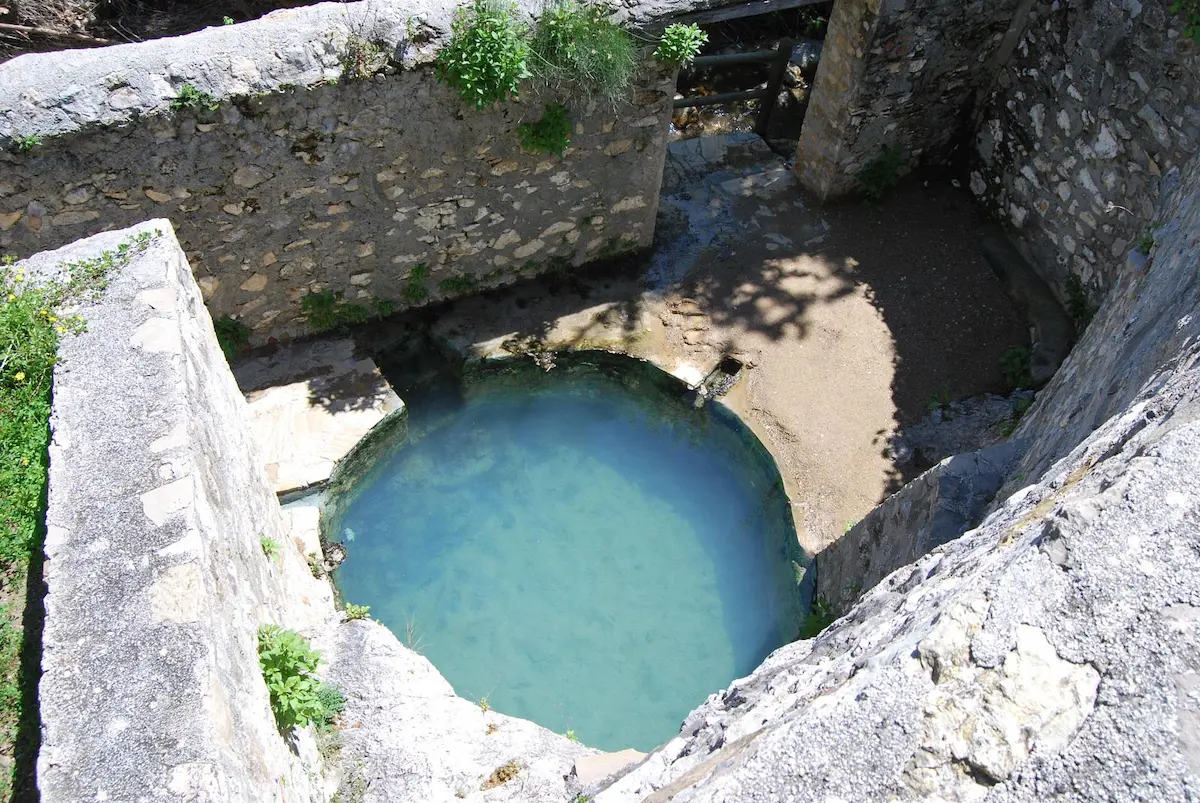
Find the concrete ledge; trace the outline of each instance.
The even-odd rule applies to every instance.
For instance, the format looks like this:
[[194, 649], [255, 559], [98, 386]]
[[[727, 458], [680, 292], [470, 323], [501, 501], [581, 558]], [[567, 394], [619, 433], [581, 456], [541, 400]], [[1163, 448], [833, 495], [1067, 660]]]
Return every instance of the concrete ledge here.
[[[43, 736], [37, 777], [43, 803], [91, 800], [259, 801], [320, 798], [318, 763], [310, 740], [289, 748], [275, 728], [257, 658], [256, 627], [267, 620], [295, 628], [313, 627], [333, 614], [323, 583], [313, 579], [298, 549], [293, 548], [249, 429], [246, 406], [215, 340], [213, 329], [169, 221], [157, 220], [123, 231], [105, 233], [23, 262], [32, 276], [46, 276], [66, 262], [95, 257], [139, 232], [155, 232], [152, 243], [114, 276], [102, 300], [82, 310], [88, 331], [63, 339], [54, 378], [45, 571], [48, 588], [40, 694]], [[278, 560], [267, 559], [260, 544], [269, 537], [284, 547]]]

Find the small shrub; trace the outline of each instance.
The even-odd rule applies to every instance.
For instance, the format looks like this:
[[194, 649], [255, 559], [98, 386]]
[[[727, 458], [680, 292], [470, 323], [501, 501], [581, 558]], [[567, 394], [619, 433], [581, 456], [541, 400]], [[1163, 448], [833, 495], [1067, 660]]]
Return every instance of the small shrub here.
[[1076, 276], [1072, 275], [1065, 280], [1065, 291], [1067, 298], [1067, 308], [1068, 312], [1076, 324], [1077, 329], [1082, 330], [1090, 323], [1095, 311], [1089, 303], [1081, 282]]
[[612, 10], [604, 4], [582, 5], [569, 0], [557, 0], [539, 17], [530, 47], [530, 67], [535, 78], [549, 87], [566, 87], [588, 96], [597, 96], [615, 102], [628, 90], [637, 61], [637, 47], [631, 35], [611, 20]]
[[1182, 15], [1185, 25], [1183, 34], [1200, 44], [1200, 0], [1176, 0], [1169, 9], [1172, 14]]
[[1031, 361], [1032, 353], [1028, 347], [1018, 346], [1010, 348], [1003, 353], [1000, 360], [1000, 367], [1009, 385], [1014, 389], [1026, 388], [1032, 385]]
[[233, 360], [248, 346], [251, 333], [250, 328], [230, 316], [225, 315], [213, 321], [214, 328], [218, 342], [227, 360]]
[[351, 621], [360, 620], [365, 620], [370, 618], [370, 606], [350, 604], [345, 604], [345, 612], [347, 619]]
[[930, 402], [927, 406], [927, 412], [931, 413], [941, 410], [945, 416], [951, 415], [950, 410], [950, 393], [949, 388], [944, 387], [936, 391], [932, 397]]
[[520, 81], [530, 77], [527, 61], [529, 47], [526, 40], [527, 26], [518, 19], [515, 6], [500, 0], [474, 0], [470, 6], [461, 8], [456, 12], [449, 42], [438, 54], [435, 65], [437, 78], [455, 89], [464, 102], [477, 109], [483, 109], [495, 103], [519, 96], [518, 86]]
[[855, 177], [859, 189], [871, 200], [878, 201], [898, 185], [900, 178], [900, 169], [906, 164], [903, 152], [898, 148], [886, 146], [879, 155], [860, 170]]
[[345, 706], [345, 697], [339, 688], [330, 684], [321, 682], [316, 693], [317, 701], [321, 711], [313, 720], [321, 727], [329, 727], [344, 710]]
[[351, 33], [347, 38], [342, 59], [343, 75], [353, 80], [367, 80], [387, 66], [388, 58], [383, 48], [378, 44]]
[[837, 619], [836, 615], [831, 604], [823, 598], [817, 597], [812, 602], [809, 613], [801, 625], [799, 636], [801, 640], [814, 638]]
[[577, 742], [579, 741], [575, 732], [572, 728], [566, 731], [566, 738], [573, 742]]
[[263, 625], [258, 632], [258, 647], [260, 667], [269, 692], [272, 711], [281, 730], [288, 731], [295, 727], [303, 727], [314, 721], [323, 722], [328, 715], [328, 699], [322, 696], [322, 684], [315, 674], [321, 655], [311, 648], [307, 640], [294, 631], [271, 625]]
[[307, 564], [313, 577], [320, 579], [324, 574], [324, 569], [322, 565], [321, 558], [317, 555], [313, 553], [309, 553], [306, 557]]
[[235, 20], [231, 17], [227, 16], [223, 16], [222, 21], [222, 25], [231, 25], [235, 24]]
[[1161, 227], [1161, 223], [1153, 223], [1136, 239], [1135, 244], [1136, 249], [1148, 257], [1156, 244], [1155, 232]]
[[475, 277], [465, 276], [460, 277], [451, 277], [441, 281], [438, 286], [440, 291], [449, 295], [456, 295], [470, 292], [475, 288], [477, 283]]
[[317, 332], [321, 332], [344, 328], [352, 324], [361, 323], [372, 317], [370, 311], [361, 305], [345, 302], [342, 294], [325, 291], [308, 294], [301, 299], [301, 311], [307, 318], [310, 327]]
[[699, 53], [702, 47], [708, 40], [707, 34], [694, 24], [672, 24], [666, 28], [654, 53], [654, 57], [660, 62], [669, 67], [682, 68], [691, 63]]
[[14, 140], [15, 150], [20, 153], [28, 153], [42, 146], [43, 140], [41, 136], [36, 134], [17, 136]]
[[484, 696], [479, 700], [478, 704], [481, 710], [485, 713], [489, 712], [491, 709], [488, 697]]
[[484, 782], [481, 788], [487, 790], [500, 786], [507, 782], [516, 778], [520, 774], [521, 766], [517, 760], [514, 759], [507, 762], [494, 770]]
[[425, 300], [428, 296], [428, 290], [425, 284], [429, 274], [428, 264], [424, 263], [416, 263], [406, 280], [401, 292], [403, 299], [411, 304], [416, 304]]
[[178, 95], [171, 101], [170, 108], [177, 111], [186, 109], [214, 111], [219, 108], [219, 101], [212, 95], [201, 91], [189, 84], [184, 84], [180, 89]]
[[278, 541], [268, 536], [263, 536], [260, 540], [260, 545], [263, 553], [268, 559], [275, 560], [280, 556], [282, 547]]
[[552, 153], [560, 156], [569, 144], [572, 131], [572, 127], [566, 107], [558, 103], [545, 105], [543, 115], [536, 123], [523, 123], [518, 128], [518, 138], [523, 149], [532, 153]]

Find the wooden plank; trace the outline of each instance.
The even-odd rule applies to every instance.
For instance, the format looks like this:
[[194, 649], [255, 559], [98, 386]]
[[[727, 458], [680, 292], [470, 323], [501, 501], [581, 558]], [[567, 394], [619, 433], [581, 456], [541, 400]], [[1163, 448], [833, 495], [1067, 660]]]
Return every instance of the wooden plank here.
[[682, 14], [673, 19], [678, 22], [702, 24], [741, 18], [828, 2], [828, 0], [754, 0], [750, 2], [701, 11]]
[[721, 104], [744, 100], [762, 99], [766, 94], [765, 88], [745, 91], [731, 92], [698, 96], [674, 100], [674, 108], [680, 108]]

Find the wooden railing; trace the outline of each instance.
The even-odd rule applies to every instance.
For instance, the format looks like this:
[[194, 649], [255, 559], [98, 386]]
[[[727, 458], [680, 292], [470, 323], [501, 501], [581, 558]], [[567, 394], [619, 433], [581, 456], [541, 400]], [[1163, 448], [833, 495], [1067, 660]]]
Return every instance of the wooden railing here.
[[676, 109], [689, 107], [722, 104], [748, 100], [760, 100], [754, 131], [764, 137], [782, 84], [782, 80], [793, 51], [794, 44], [791, 39], [782, 39], [774, 50], [766, 50], [698, 57], [692, 62], [691, 69], [749, 63], [769, 63], [771, 67], [766, 87], [751, 90], [685, 97], [673, 101]]

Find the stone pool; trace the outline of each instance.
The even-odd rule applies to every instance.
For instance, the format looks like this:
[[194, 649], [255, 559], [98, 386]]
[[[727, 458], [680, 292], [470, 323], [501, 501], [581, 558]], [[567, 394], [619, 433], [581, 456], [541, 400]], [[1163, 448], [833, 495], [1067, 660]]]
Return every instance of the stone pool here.
[[326, 534], [346, 545], [348, 556], [334, 578], [348, 602], [371, 605], [371, 614], [430, 659], [461, 695], [504, 713], [523, 717], [602, 749], [652, 748], [674, 735], [683, 717], [710, 693], [754, 669], [769, 652], [796, 637], [803, 606], [798, 567], [803, 564], [782, 484], [771, 457], [742, 422], [718, 404], [696, 409], [677, 380], [637, 360], [599, 353], [572, 357], [547, 373], [522, 360], [475, 370], [458, 392], [411, 400], [407, 432], [393, 439], [327, 508]]

